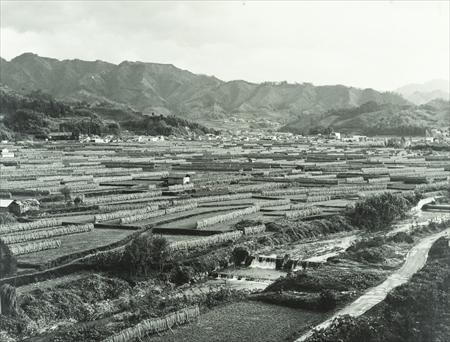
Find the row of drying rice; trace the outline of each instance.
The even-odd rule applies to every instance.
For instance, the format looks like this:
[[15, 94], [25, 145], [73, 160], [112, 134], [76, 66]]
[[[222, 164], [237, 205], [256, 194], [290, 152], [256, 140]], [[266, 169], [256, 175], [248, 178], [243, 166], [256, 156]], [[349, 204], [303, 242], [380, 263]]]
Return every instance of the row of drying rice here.
[[229, 213], [214, 216], [202, 219], [198, 221], [197, 221], [196, 225], [197, 229], [204, 229], [212, 225], [232, 220], [238, 218], [242, 216], [253, 214], [259, 211], [260, 207], [256, 205], [247, 208], [233, 211]]
[[135, 222], [141, 221], [156, 217], [172, 214], [177, 212], [193, 210], [197, 207], [197, 203], [186, 204], [186, 205], [170, 207], [165, 209], [150, 211], [121, 218], [120, 223], [123, 224], [129, 224]]
[[239, 239], [243, 235], [243, 231], [231, 231], [233, 232], [228, 232], [214, 235], [210, 236], [197, 238], [189, 240], [172, 242], [169, 246], [170, 251], [176, 251], [187, 250], [200, 247], [205, 248], [214, 245], [220, 244], [226, 242], [235, 241]]
[[5, 244], [9, 245], [36, 240], [46, 239], [54, 237], [89, 232], [94, 229], [94, 224], [90, 223], [89, 224], [71, 225], [64, 226], [50, 229], [42, 229], [19, 233], [1, 236], [0, 238]]

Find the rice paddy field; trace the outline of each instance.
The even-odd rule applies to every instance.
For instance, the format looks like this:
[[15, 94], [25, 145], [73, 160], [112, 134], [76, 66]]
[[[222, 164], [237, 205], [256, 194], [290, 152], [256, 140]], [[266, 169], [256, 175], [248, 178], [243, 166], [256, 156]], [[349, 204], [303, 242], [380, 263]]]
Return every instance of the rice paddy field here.
[[[34, 304], [30, 298], [49, 303], [68, 296], [74, 300], [76, 314], [62, 304], [46, 313], [45, 318], [26, 320], [35, 324], [19, 333], [9, 326], [7, 335], [0, 335], [0, 340], [11, 341], [29, 338], [34, 341], [168, 341], [253, 341], [258, 342], [292, 340], [296, 334], [325, 319], [321, 312], [247, 300], [247, 295], [261, 290], [290, 272], [277, 269], [276, 259], [282, 257], [298, 262], [297, 272], [304, 264], [317, 267], [342, 254], [362, 238], [362, 232], [349, 229], [298, 237], [299, 241], [282, 240], [276, 229], [282, 228], [289, 236], [289, 224], [302, 225], [317, 220], [317, 227], [342, 215], [358, 201], [383, 193], [406, 194], [421, 193], [430, 210], [417, 209], [408, 219], [393, 226], [393, 232], [409, 232], [439, 216], [448, 204], [433, 201], [449, 194], [450, 156], [448, 152], [385, 147], [381, 137], [362, 142], [330, 141], [325, 145], [316, 139], [303, 138], [297, 141], [237, 140], [192, 141], [172, 140], [143, 143], [26, 142], [14, 144], [3, 144], [15, 157], [0, 158], [0, 195], [6, 220], [0, 226], [0, 239], [17, 261], [17, 274], [0, 273], [0, 285], [15, 284], [19, 303], [25, 310]], [[183, 254], [181, 269], [217, 262], [221, 267], [199, 271], [181, 286], [170, 278], [174, 274], [160, 274], [129, 281], [109, 270], [96, 270], [95, 257], [122, 252], [139, 236], [165, 237], [170, 251]], [[235, 267], [228, 263], [237, 246], [251, 249], [253, 260], [243, 267]], [[125, 334], [123, 330], [132, 328], [142, 321], [152, 333], [141, 335], [138, 328]], [[392, 257], [399, 265], [408, 248], [405, 243]], [[393, 265], [378, 265], [380, 278]], [[82, 268], [84, 260], [95, 260], [88, 270]], [[200, 305], [186, 311], [179, 303]], [[353, 270], [352, 262], [342, 268]], [[171, 329], [167, 331], [160, 327], [163, 323]], [[358, 265], [362, 270], [372, 266]]]
[[[179, 238], [188, 239], [200, 229], [217, 233], [233, 230], [233, 226], [242, 219], [268, 222], [284, 217], [300, 217], [304, 218], [337, 213], [358, 199], [371, 194], [386, 191], [398, 192], [416, 190], [435, 192], [447, 187], [450, 173], [448, 156], [381, 147], [379, 141], [359, 143], [342, 143], [337, 141], [324, 147], [312, 141], [300, 143], [272, 142], [262, 141], [253, 143], [204, 141], [167, 141], [148, 144], [119, 143], [115, 144], [82, 144], [70, 142], [28, 143], [3, 146], [14, 153], [14, 157], [2, 158], [0, 164], [1, 196], [18, 202], [21, 223], [11, 223], [12, 229], [0, 225], [0, 237], [7, 238], [16, 235], [26, 235], [24, 239], [11, 239], [13, 247], [28, 244], [29, 251], [21, 249], [19, 262], [45, 265], [46, 261], [73, 253], [86, 251], [116, 243], [139, 229], [147, 230], [157, 227], [160, 234], [170, 234], [173, 229], [180, 229], [184, 236]], [[68, 233], [55, 233], [60, 225], [80, 225], [92, 222], [93, 227], [87, 231]], [[47, 246], [38, 243], [47, 239], [57, 240], [61, 243]], [[256, 211], [246, 214], [239, 214], [240, 210], [256, 206]], [[43, 222], [39, 227], [25, 226], [29, 222]], [[38, 205], [33, 207], [26, 203], [37, 199]], [[317, 208], [309, 214], [303, 210], [312, 207]], [[48, 237], [38, 234], [44, 230], [49, 231]]]
[[[63, 236], [59, 237], [61, 244], [60, 248], [44, 250], [41, 251], [22, 255], [18, 257], [18, 261], [29, 264], [39, 265], [43, 265], [64, 255], [80, 253], [115, 243], [129, 236], [132, 231], [128, 230], [112, 229], [96, 228], [89, 232], [85, 233]], [[61, 248], [64, 248], [64, 252], [61, 254]]]

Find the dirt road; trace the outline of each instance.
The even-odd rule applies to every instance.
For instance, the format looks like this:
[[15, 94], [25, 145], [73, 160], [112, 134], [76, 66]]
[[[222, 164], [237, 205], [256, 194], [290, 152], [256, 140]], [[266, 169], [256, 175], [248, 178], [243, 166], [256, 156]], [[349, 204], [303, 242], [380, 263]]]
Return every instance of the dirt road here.
[[[329, 327], [333, 320], [338, 317], [346, 315], [350, 315], [356, 317], [362, 315], [374, 306], [384, 300], [389, 292], [395, 288], [405, 283], [417, 272], [425, 265], [428, 255], [429, 250], [435, 241], [445, 235], [450, 236], [450, 227], [443, 231], [424, 238], [410, 250], [402, 267], [391, 275], [381, 284], [368, 290], [368, 291], [356, 300], [336, 313], [334, 316], [318, 325], [313, 329], [317, 330], [321, 330]], [[314, 331], [309, 331], [294, 342], [299, 342], [304, 341], [312, 335]]]

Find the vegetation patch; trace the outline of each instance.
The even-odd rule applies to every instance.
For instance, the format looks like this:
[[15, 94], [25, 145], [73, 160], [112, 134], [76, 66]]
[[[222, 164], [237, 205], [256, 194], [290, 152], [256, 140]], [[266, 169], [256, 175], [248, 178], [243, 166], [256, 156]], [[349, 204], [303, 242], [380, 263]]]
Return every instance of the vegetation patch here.
[[335, 265], [325, 265], [316, 269], [310, 268], [293, 273], [277, 280], [266, 288], [265, 292], [282, 291], [313, 292], [317, 292], [329, 290], [343, 292], [360, 291], [380, 283], [384, 278], [384, 273], [366, 269], [361, 269], [338, 267]]
[[356, 202], [355, 206], [349, 210], [347, 214], [352, 224], [362, 229], [370, 231], [387, 230], [394, 221], [405, 217], [410, 208], [416, 204], [420, 198], [420, 195], [407, 193], [397, 194], [395, 193], [386, 192], [372, 196], [360, 201]]
[[55, 131], [71, 132], [73, 140], [81, 134], [106, 134], [119, 135], [125, 128], [138, 134], [157, 135], [186, 135], [191, 133], [202, 134], [210, 133], [217, 134], [218, 132], [193, 122], [173, 116], [153, 115], [147, 115], [131, 109], [125, 109], [109, 104], [92, 106], [82, 102], [65, 102], [57, 100], [50, 95], [40, 91], [34, 91], [25, 95], [17, 93], [3, 86], [0, 90], [0, 98], [2, 105], [2, 111], [6, 114], [4, 121], [0, 126], [0, 138], [10, 140], [14, 138], [19, 139], [32, 135], [41, 138], [46, 138]]
[[356, 243], [348, 248], [340, 257], [356, 261], [365, 263], [380, 264], [385, 262], [387, 258], [395, 256], [395, 252], [392, 246], [389, 245], [387, 239], [383, 237], [373, 237], [375, 238], [364, 239]]
[[[296, 241], [309, 238], [313, 238], [345, 231], [349, 231], [357, 229], [350, 222], [347, 217], [340, 215], [336, 215], [331, 218], [319, 219], [308, 221], [282, 219], [275, 222], [266, 223], [267, 231], [276, 232], [270, 239], [275, 242], [283, 243]], [[262, 236], [261, 243], [268, 238]]]
[[[265, 292], [254, 294], [250, 298], [262, 301], [268, 303], [280, 305], [288, 307], [325, 312], [334, 309], [336, 306], [338, 301], [342, 301], [342, 295], [330, 290], [325, 290], [318, 293], [286, 291], [274, 292]], [[340, 299], [336, 298], [339, 294]]]
[[337, 341], [354, 342], [424, 342], [436, 342], [447, 341], [450, 334], [450, 254], [449, 241], [442, 237], [431, 248], [426, 266], [422, 270], [415, 274], [409, 282], [397, 288], [390, 293], [385, 300], [376, 306], [367, 313], [357, 318], [345, 316], [334, 321], [331, 327], [323, 331], [315, 332], [313, 336], [306, 341], [311, 342], [333, 342]]

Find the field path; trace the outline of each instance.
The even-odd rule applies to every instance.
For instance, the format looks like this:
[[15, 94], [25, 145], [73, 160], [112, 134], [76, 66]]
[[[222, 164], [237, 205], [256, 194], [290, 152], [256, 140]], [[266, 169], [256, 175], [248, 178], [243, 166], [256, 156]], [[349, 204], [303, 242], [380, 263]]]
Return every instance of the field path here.
[[[368, 290], [360, 297], [339, 311], [330, 318], [315, 327], [314, 330], [320, 330], [325, 329], [330, 326], [332, 322], [335, 318], [347, 315], [357, 317], [363, 314], [382, 301], [386, 298], [387, 294], [395, 288], [405, 283], [417, 272], [422, 269], [426, 262], [430, 248], [436, 240], [443, 236], [450, 236], [450, 227], [443, 231], [424, 238], [412, 248], [407, 254], [405, 262], [402, 267], [387, 278], [383, 283]], [[312, 336], [313, 330], [308, 331], [294, 342], [301, 342]]]

